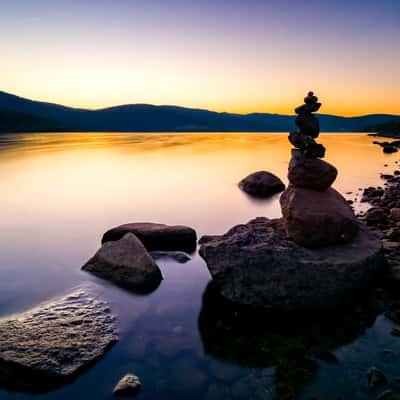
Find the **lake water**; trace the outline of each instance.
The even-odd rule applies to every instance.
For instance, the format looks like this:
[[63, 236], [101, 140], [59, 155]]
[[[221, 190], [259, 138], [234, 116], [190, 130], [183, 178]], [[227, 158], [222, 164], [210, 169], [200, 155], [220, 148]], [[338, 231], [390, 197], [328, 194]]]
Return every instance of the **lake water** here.
[[[146, 296], [137, 296], [81, 271], [81, 267], [99, 247], [102, 234], [109, 228], [123, 223], [144, 221], [187, 225], [196, 229], [198, 236], [223, 233], [235, 224], [244, 223], [257, 216], [280, 217], [279, 194], [265, 201], [251, 199], [237, 188], [237, 182], [249, 173], [263, 169], [273, 172], [285, 181], [290, 149], [286, 134], [222, 133], [155, 134], [118, 133], [68, 133], [64, 134], [6, 134], [0, 136], [0, 194], [1, 224], [0, 257], [0, 317], [21, 311], [82, 285], [110, 303], [112, 311], [118, 318], [120, 340], [103, 358], [69, 384], [46, 394], [25, 394], [0, 390], [0, 399], [111, 399], [113, 386], [124, 373], [133, 372], [141, 378], [143, 386], [138, 399], [253, 399], [285, 398], [285, 386], [276, 389], [277, 382], [294, 381], [298, 398], [310, 399], [314, 396], [332, 395], [355, 399], [376, 398], [377, 392], [367, 391], [366, 372], [371, 366], [381, 367], [390, 379], [400, 378], [400, 341], [389, 334], [393, 324], [380, 315], [345, 332], [340, 317], [323, 335], [339, 362], [317, 361], [311, 375], [298, 379], [304, 369], [282, 350], [287, 348], [284, 335], [271, 344], [271, 361], [254, 362], [245, 355], [258, 352], [258, 335], [270, 337], [263, 329], [253, 331], [251, 338], [235, 329], [213, 330], [213, 324], [218, 322], [217, 308], [212, 309], [212, 296], [204, 291], [211, 277], [204, 262], [196, 253], [186, 265], [167, 260], [158, 261], [165, 279], [156, 291]], [[339, 175], [334, 185], [346, 198], [359, 200], [361, 187], [380, 184], [379, 172], [392, 173], [398, 158], [397, 154], [386, 155], [364, 134], [321, 134], [320, 140], [327, 148], [326, 160], [338, 167]], [[232, 341], [241, 339], [246, 336], [239, 347]]]

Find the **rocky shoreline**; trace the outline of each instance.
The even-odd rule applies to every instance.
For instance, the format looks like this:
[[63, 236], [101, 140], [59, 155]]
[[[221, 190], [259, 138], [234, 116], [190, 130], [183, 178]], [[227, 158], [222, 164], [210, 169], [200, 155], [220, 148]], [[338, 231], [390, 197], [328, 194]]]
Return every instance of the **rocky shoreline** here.
[[358, 218], [368, 226], [380, 239], [384, 249], [385, 257], [389, 265], [391, 277], [395, 280], [400, 282], [400, 170], [396, 170], [391, 174], [381, 174], [381, 178], [385, 181], [384, 187], [369, 187], [364, 189], [361, 201], [368, 203], [372, 206], [364, 213], [359, 213]]

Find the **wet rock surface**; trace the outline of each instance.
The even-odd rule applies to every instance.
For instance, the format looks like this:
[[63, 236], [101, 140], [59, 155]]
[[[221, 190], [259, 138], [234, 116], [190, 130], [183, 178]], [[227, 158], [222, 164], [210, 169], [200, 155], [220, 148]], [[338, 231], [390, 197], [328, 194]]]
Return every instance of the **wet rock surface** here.
[[111, 315], [107, 303], [94, 299], [85, 289], [77, 289], [65, 297], [46, 303], [20, 314], [16, 314], [0, 320], [0, 385], [7, 389], [20, 391], [39, 392], [50, 390], [70, 380], [104, 354], [107, 350], [117, 339], [115, 324], [115, 318]]
[[110, 280], [120, 286], [139, 292], [148, 292], [152, 291], [158, 287], [162, 280], [162, 275], [159, 268], [137, 237], [133, 233], [128, 233], [119, 240], [104, 243], [94, 256], [81, 268], [84, 270], [90, 272], [104, 279]]
[[220, 288], [222, 296], [236, 304], [259, 306], [268, 308], [290, 310], [310, 310], [336, 307], [353, 299], [356, 294], [367, 287], [378, 273], [383, 270], [385, 265], [381, 243], [363, 224], [351, 243], [313, 249], [308, 249], [286, 239], [282, 219], [257, 218], [246, 224], [235, 226], [222, 236], [206, 236], [200, 239], [200, 254], [205, 260], [213, 279]]
[[336, 179], [338, 171], [334, 166], [322, 160], [318, 159], [309, 158], [302, 154], [300, 150], [294, 149], [292, 152], [292, 157], [289, 164], [288, 173], [288, 177], [289, 181], [293, 186], [312, 189], [320, 191], [324, 191], [330, 187]]
[[163, 224], [153, 223], [130, 223], [118, 226], [109, 230], [103, 235], [102, 242], [103, 244], [110, 241], [115, 241], [121, 239], [126, 233], [133, 233], [143, 244], [147, 251], [181, 251], [191, 253], [196, 249], [197, 243], [197, 238], [196, 233], [192, 228], [181, 225], [172, 226]]
[[355, 236], [359, 228], [359, 224], [351, 208], [342, 195], [332, 188], [330, 188], [322, 192], [309, 189], [290, 186], [281, 196], [280, 201], [287, 236], [295, 241], [297, 244], [308, 247], [318, 247], [350, 242]]
[[135, 375], [133, 374], [126, 374], [116, 385], [113, 391], [114, 396], [131, 396], [136, 394], [139, 392], [141, 385], [140, 379]]
[[239, 182], [239, 188], [248, 194], [258, 197], [268, 197], [274, 194], [282, 192], [285, 188], [284, 184], [278, 177], [271, 173], [266, 171], [260, 171], [252, 173]]
[[174, 251], [170, 252], [166, 251], [152, 251], [154, 252], [150, 252], [150, 254], [154, 260], [163, 259], [170, 259], [182, 264], [187, 262], [191, 260], [191, 258], [187, 253], [178, 251]]
[[400, 224], [399, 220], [400, 200], [400, 176], [397, 170], [389, 176], [380, 175], [385, 182], [384, 188], [380, 187], [369, 187], [363, 190], [363, 194], [362, 201], [373, 205], [367, 212], [358, 217], [367, 223], [369, 227], [381, 240], [384, 248], [385, 256], [391, 268], [391, 277], [395, 282], [400, 281]]

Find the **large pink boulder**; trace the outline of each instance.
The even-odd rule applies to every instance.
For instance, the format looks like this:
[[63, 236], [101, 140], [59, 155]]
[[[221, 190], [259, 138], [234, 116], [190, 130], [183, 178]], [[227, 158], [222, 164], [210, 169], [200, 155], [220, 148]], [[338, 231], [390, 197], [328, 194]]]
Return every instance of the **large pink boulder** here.
[[345, 243], [351, 241], [357, 233], [359, 228], [359, 224], [351, 208], [343, 197], [334, 188], [329, 188], [322, 192], [308, 189], [289, 186], [287, 190], [283, 193], [280, 199], [285, 228], [287, 236], [298, 244], [307, 247], [321, 247], [341, 243]]

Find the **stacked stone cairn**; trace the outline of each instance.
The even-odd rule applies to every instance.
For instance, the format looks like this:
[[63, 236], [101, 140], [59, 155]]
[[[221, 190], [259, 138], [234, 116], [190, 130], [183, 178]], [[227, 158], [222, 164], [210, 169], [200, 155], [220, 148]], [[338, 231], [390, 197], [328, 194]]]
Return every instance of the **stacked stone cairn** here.
[[200, 254], [205, 260], [216, 287], [223, 298], [234, 304], [262, 307], [271, 310], [302, 311], [327, 310], [354, 301], [356, 295], [361, 294], [368, 288], [385, 266], [381, 243], [363, 224], [359, 223], [347, 201], [331, 186], [337, 177], [337, 168], [321, 159], [325, 154], [325, 148], [314, 140], [319, 136], [319, 122], [313, 114], [322, 106], [311, 91], [301, 106], [296, 108], [298, 131], [290, 133], [289, 140], [294, 146], [288, 172], [289, 185], [281, 196], [282, 218], [273, 219], [258, 217], [245, 224], [234, 226], [223, 235], [203, 236], [200, 240]]
[[287, 236], [298, 244], [307, 247], [319, 247], [349, 242], [357, 235], [359, 224], [351, 208], [345, 199], [336, 190], [331, 187], [337, 176], [337, 169], [332, 165], [320, 159], [325, 155], [325, 147], [315, 141], [319, 134], [319, 126], [318, 119], [313, 115], [321, 106], [313, 92], [309, 92], [304, 100], [304, 104], [294, 109], [298, 116], [295, 121], [299, 131], [290, 133], [289, 140], [295, 147], [292, 151], [292, 157], [289, 164], [288, 174], [289, 186], [282, 195], [280, 200], [285, 228]]

